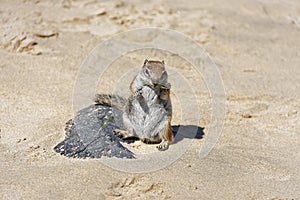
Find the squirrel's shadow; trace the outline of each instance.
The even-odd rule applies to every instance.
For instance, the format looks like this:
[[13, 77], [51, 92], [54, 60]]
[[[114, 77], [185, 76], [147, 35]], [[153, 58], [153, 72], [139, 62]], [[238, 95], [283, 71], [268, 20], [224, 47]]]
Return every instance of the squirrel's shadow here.
[[193, 125], [174, 125], [176, 126], [172, 126], [173, 133], [174, 137], [174, 141], [172, 143], [174, 144], [184, 139], [184, 138], [195, 139], [202, 139], [204, 134], [203, 130], [205, 129], [202, 127], [197, 126]]
[[[174, 144], [184, 139], [184, 138], [195, 139], [202, 139], [204, 134], [203, 130], [205, 129], [202, 127], [197, 126], [193, 125], [173, 125], [172, 128], [174, 139], [172, 143], [173, 144]], [[136, 137], [130, 137], [122, 139], [122, 141], [128, 143], [132, 143], [140, 139]], [[154, 142], [150, 144], [156, 144], [160, 142], [158, 142], [154, 143]]]

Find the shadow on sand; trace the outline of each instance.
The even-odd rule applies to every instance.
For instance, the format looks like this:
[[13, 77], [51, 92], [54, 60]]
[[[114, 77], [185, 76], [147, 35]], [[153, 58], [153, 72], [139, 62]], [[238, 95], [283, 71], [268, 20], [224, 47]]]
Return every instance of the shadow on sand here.
[[[174, 144], [184, 139], [184, 138], [195, 139], [202, 139], [204, 134], [203, 130], [205, 129], [202, 127], [197, 126], [193, 125], [173, 125], [172, 128], [174, 139], [172, 143], [173, 144]], [[122, 139], [122, 141], [128, 143], [132, 143], [140, 139], [136, 137], [127, 137], [129, 138]], [[148, 143], [151, 144], [157, 144], [160, 142], [154, 142], [152, 143]]]
[[193, 125], [175, 125], [177, 126], [172, 126], [172, 127], [174, 138], [173, 144], [174, 144], [186, 138], [193, 139], [202, 139], [204, 134], [203, 130], [205, 129], [202, 127], [197, 126]]

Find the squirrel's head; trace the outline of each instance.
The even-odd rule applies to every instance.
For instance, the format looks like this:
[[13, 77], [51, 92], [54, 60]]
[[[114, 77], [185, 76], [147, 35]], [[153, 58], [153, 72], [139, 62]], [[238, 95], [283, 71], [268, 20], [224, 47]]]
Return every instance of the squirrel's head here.
[[169, 87], [166, 85], [165, 84], [167, 83], [168, 75], [166, 70], [165, 69], [165, 65], [164, 61], [157, 61], [149, 60], [148, 62], [147, 58], [144, 62], [143, 68], [142, 71], [145, 77], [149, 80], [151, 80], [151, 82], [150, 84], [154, 86], [157, 85], [164, 85], [165, 87]]

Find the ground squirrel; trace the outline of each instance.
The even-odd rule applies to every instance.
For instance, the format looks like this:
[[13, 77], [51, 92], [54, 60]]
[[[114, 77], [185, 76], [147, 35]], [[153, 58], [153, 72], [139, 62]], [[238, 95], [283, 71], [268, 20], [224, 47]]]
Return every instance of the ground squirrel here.
[[115, 133], [124, 138], [135, 136], [139, 138], [146, 143], [161, 143], [156, 147], [160, 150], [166, 150], [173, 139], [171, 126], [172, 112], [172, 106], [170, 98], [170, 83], [168, 83], [168, 76], [165, 67], [164, 61], [151, 61], [145, 60], [141, 71], [134, 78], [130, 85], [130, 89], [132, 93], [127, 100], [117, 95], [97, 94], [94, 100], [96, 103], [105, 105], [114, 106], [124, 111], [123, 116], [123, 123], [126, 130], [114, 130]]

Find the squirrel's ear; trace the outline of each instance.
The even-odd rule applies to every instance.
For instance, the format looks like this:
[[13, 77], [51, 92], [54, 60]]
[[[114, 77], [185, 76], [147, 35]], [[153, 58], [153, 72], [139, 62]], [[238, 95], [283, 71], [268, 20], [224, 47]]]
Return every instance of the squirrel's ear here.
[[164, 60], [163, 59], [161, 62], [164, 66], [165, 64]]
[[148, 61], [147, 58], [146, 60], [145, 58], [144, 65], [146, 65]]

